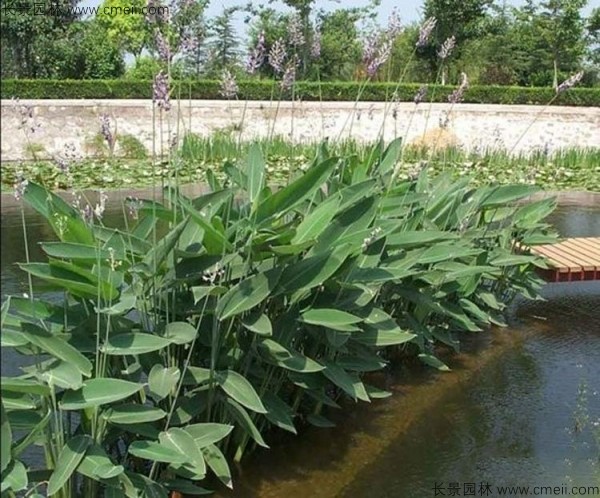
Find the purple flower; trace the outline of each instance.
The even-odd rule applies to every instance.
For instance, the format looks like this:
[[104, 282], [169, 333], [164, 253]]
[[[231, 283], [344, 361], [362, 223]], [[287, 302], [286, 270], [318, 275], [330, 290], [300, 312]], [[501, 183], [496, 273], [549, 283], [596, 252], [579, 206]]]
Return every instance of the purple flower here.
[[469, 85], [467, 74], [463, 72], [461, 74], [461, 83], [459, 87], [452, 92], [452, 94], [448, 97], [448, 101], [452, 104], [460, 103], [463, 99], [465, 91], [468, 89]]
[[321, 34], [320, 30], [316, 29], [314, 33], [312, 42], [311, 47], [310, 54], [313, 59], [317, 59], [320, 57], [321, 51]]
[[222, 74], [222, 77], [220, 87], [220, 91], [221, 95], [228, 99], [235, 98], [237, 94], [239, 89], [236, 81], [234, 77], [229, 70], [225, 69]]
[[147, 4], [147, 8], [146, 21], [150, 23], [159, 22], [169, 22], [169, 8], [163, 5], [157, 0], [148, 0]]
[[368, 36], [364, 45], [362, 59], [364, 64], [368, 65], [375, 59], [379, 45], [379, 36], [375, 33], [370, 33]]
[[302, 19], [297, 15], [293, 15], [290, 19], [288, 30], [290, 43], [294, 46], [299, 47], [305, 44], [305, 38], [303, 32]]
[[556, 93], [559, 94], [563, 93], [577, 84], [581, 81], [584, 75], [584, 71], [580, 71], [570, 77], [562, 83], [556, 87]]
[[420, 29], [419, 34], [419, 38], [416, 44], [416, 48], [421, 48], [427, 45], [432, 32], [437, 24], [437, 19], [434, 17], [429, 17], [423, 24]]
[[455, 35], [446, 39], [442, 45], [438, 53], [438, 57], [442, 60], [447, 59], [451, 54], [456, 44]]
[[291, 61], [288, 63], [282, 78], [281, 85], [282, 90], [288, 90], [292, 88], [295, 82], [296, 76], [296, 61]]
[[273, 45], [269, 53], [269, 63], [277, 75], [284, 72], [284, 63], [287, 55], [286, 54], [285, 45], [283, 39], [279, 38]]
[[99, 117], [101, 125], [101, 134], [103, 138], [107, 143], [111, 152], [113, 151], [115, 143], [115, 137], [111, 129], [111, 122], [109, 117], [107, 114], [103, 114]]
[[155, 30], [155, 41], [159, 58], [163, 61], [167, 63], [172, 59], [172, 55], [170, 47], [168, 42], [159, 30]]
[[419, 88], [419, 89], [415, 95], [414, 99], [414, 103], [417, 105], [422, 102], [425, 98], [427, 94], [427, 87], [424, 85]]
[[164, 110], [169, 111], [171, 107], [170, 100], [170, 92], [168, 76], [161, 70], [155, 77], [153, 84], [153, 101], [159, 108]]
[[391, 13], [388, 19], [387, 35], [392, 38], [396, 38], [400, 34], [401, 30], [401, 21], [398, 12], [396, 8], [394, 8]]
[[379, 68], [385, 64], [388, 60], [391, 54], [393, 45], [393, 39], [386, 39], [378, 48], [376, 57], [369, 62], [367, 66], [367, 73], [369, 77], [373, 77], [377, 72]]
[[246, 63], [246, 71], [250, 74], [254, 74], [264, 63], [266, 55], [265, 40], [265, 35], [263, 30], [259, 35], [256, 47], [252, 50], [250, 54]]

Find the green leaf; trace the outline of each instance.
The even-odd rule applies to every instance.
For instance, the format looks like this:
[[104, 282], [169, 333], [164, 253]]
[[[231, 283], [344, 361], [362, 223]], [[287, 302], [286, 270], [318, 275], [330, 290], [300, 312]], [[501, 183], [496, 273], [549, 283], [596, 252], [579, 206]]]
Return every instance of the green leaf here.
[[22, 462], [14, 459], [5, 470], [2, 476], [0, 491], [3, 493], [9, 489], [16, 492], [26, 489], [28, 484], [28, 478], [26, 469]]
[[346, 326], [360, 322], [362, 319], [351, 314], [340, 310], [325, 308], [318, 309], [314, 308], [303, 313], [299, 319], [302, 322], [310, 324], [343, 331], [347, 330]]
[[200, 448], [206, 447], [223, 439], [235, 428], [231, 425], [215, 423], [200, 423], [186, 426], [184, 429], [194, 438], [196, 445]]
[[122, 333], [124, 334], [111, 335], [106, 343], [102, 346], [102, 350], [105, 354], [112, 355], [137, 355], [160, 350], [169, 346], [172, 343], [167, 339], [156, 335], [145, 333]]
[[46, 386], [40, 383], [35, 380], [12, 377], [2, 377], [0, 380], [0, 386], [3, 391], [37, 394], [43, 396], [50, 395], [50, 389]]
[[132, 403], [112, 407], [106, 410], [102, 414], [102, 416], [106, 421], [117, 424], [132, 424], [150, 422], [162, 419], [166, 416], [166, 412], [159, 408]]
[[152, 368], [148, 376], [148, 384], [150, 393], [156, 400], [161, 400], [168, 396], [176, 386], [181, 374], [179, 369], [176, 367], [172, 367], [166, 368], [159, 364], [155, 364]]
[[280, 190], [276, 193], [269, 196], [261, 203], [257, 206], [256, 216], [259, 223], [272, 216], [280, 217], [287, 213], [289, 210], [308, 198], [310, 198], [314, 193], [328, 178], [338, 162], [338, 158], [330, 158], [308, 169], [308, 171], [296, 180]]
[[216, 445], [211, 445], [201, 450], [208, 465], [222, 483], [228, 488], [233, 489], [233, 486], [231, 474], [227, 461], [225, 457]]
[[254, 439], [258, 445], [265, 448], [269, 448], [263, 439], [257, 427], [256, 427], [247, 411], [238, 403], [229, 397], [225, 401], [225, 405], [227, 410], [230, 414], [253, 440]]
[[139, 458], [142, 458], [148, 460], [172, 464], [184, 464], [187, 460], [187, 456], [177, 449], [164, 445], [161, 441], [161, 443], [150, 441], [134, 441], [129, 446], [129, 453]]
[[4, 407], [4, 403], [0, 399], [0, 469], [0, 473], [5, 471], [12, 459], [11, 453], [12, 437], [12, 432], [9, 420]]
[[323, 416], [316, 414], [309, 414], [305, 419], [312, 425], [319, 428], [330, 428], [335, 427], [335, 424]]
[[200, 449], [196, 444], [193, 437], [183, 429], [179, 428], [172, 428], [167, 431], [159, 434], [159, 442], [166, 447], [178, 451], [187, 458], [183, 466], [187, 470], [193, 473], [198, 478], [202, 478], [206, 473], [206, 465]]
[[355, 400], [360, 399], [367, 402], [371, 402], [362, 383], [358, 379], [348, 373], [342, 368], [331, 362], [325, 362], [326, 367], [323, 374], [336, 385], [349, 395]]
[[277, 365], [292, 371], [303, 373], [312, 373], [322, 371], [325, 367], [321, 365], [317, 362], [295, 351], [290, 350], [274, 340], [268, 339], [263, 339], [258, 345], [259, 352], [267, 359], [271, 361]]
[[66, 338], [52, 335], [39, 327], [32, 324], [23, 324], [23, 335], [33, 344], [49, 354], [67, 363], [72, 365], [85, 376], [90, 377], [92, 370], [92, 365], [90, 361], [75, 348], [66, 342]]
[[420, 360], [427, 365], [437, 369], [441, 371], [450, 371], [450, 368], [444, 363], [436, 357], [432, 355], [423, 353], [418, 355]]
[[[58, 242], [48, 242], [40, 244], [47, 256], [58, 258], [75, 260], [104, 261], [111, 258], [111, 254], [109, 250], [91, 245], [80, 244], [76, 243]], [[125, 254], [116, 252], [112, 255], [118, 260], [125, 260]]]
[[219, 301], [216, 313], [220, 320], [224, 320], [231, 317], [248, 310], [259, 304], [268, 297], [271, 292], [275, 287], [281, 274], [281, 269], [277, 268], [260, 273], [242, 281], [227, 292]]
[[274, 425], [293, 434], [298, 434], [293, 423], [293, 409], [277, 396], [270, 392], [266, 392], [262, 398], [267, 411], [265, 417]]
[[377, 173], [380, 175], [384, 175], [389, 172], [393, 170], [399, 160], [402, 149], [402, 138], [396, 138], [390, 143], [385, 151], [381, 160], [377, 167]]
[[308, 214], [298, 226], [296, 230], [296, 234], [290, 243], [297, 245], [312, 240], [316, 240], [329, 224], [336, 215], [340, 202], [340, 197], [336, 196], [318, 206]]
[[59, 406], [64, 410], [76, 410], [103, 405], [127, 398], [132, 395], [141, 390], [143, 385], [119, 379], [99, 378], [95, 378], [85, 382], [82, 388], [76, 391], [66, 391]]
[[395, 248], [404, 248], [404, 249], [422, 246], [428, 246], [434, 243], [444, 241], [456, 239], [459, 238], [457, 234], [448, 232], [431, 230], [428, 231], [420, 230], [414, 231], [403, 231], [389, 235], [387, 239], [387, 246]]
[[94, 442], [91, 437], [87, 435], [79, 435], [70, 439], [63, 448], [60, 453], [54, 470], [48, 484], [47, 492], [50, 497], [61, 490], [61, 489], [70, 478], [79, 464], [82, 460], [88, 447]]
[[502, 185], [500, 186], [492, 187], [488, 195], [486, 195], [480, 205], [483, 208], [487, 208], [495, 206], [502, 206], [531, 196], [540, 190], [538, 187], [526, 185]]
[[209, 495], [214, 493], [214, 491], [210, 490], [194, 485], [190, 481], [182, 479], [171, 479], [163, 481], [163, 484], [170, 489], [177, 491], [187, 496]]
[[257, 314], [255, 313], [242, 321], [242, 325], [247, 329], [257, 334], [264, 336], [272, 336], [272, 326], [271, 322], [269, 318], [266, 314]]
[[190, 288], [193, 294], [194, 300], [194, 304], [197, 304], [201, 300], [208, 296], [220, 295], [227, 291], [227, 287], [217, 286], [196, 286]]
[[260, 145], [257, 142], [250, 145], [246, 163], [247, 165], [246, 171], [247, 177], [247, 188], [250, 202], [252, 206], [252, 211], [254, 211], [257, 205], [260, 194], [264, 187], [265, 177], [265, 160], [262, 153]]
[[83, 459], [76, 470], [78, 473], [90, 478], [97, 480], [100, 479], [112, 479], [123, 474], [124, 468], [120, 465], [114, 465], [114, 464], [104, 449], [99, 444], [92, 444], [87, 449]]
[[50, 386], [56, 386], [60, 388], [76, 390], [82, 386], [83, 382], [83, 378], [81, 372], [73, 365], [64, 361], [60, 361], [55, 363], [38, 375], [39, 377]]
[[266, 413], [266, 410], [254, 388], [248, 380], [238, 373], [232, 370], [222, 371], [216, 373], [216, 380], [224, 391], [232, 398], [244, 406], [258, 413]]
[[189, 343], [193, 341], [196, 336], [196, 329], [190, 324], [186, 322], [170, 322], [166, 327], [164, 337], [170, 341], [175, 344], [181, 345]]

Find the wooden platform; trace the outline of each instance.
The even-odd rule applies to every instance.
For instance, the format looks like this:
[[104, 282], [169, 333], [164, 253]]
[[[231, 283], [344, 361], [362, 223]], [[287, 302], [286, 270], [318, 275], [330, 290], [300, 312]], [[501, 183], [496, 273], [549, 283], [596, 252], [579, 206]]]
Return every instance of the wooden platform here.
[[588, 237], [586, 238], [572, 238], [563, 240], [557, 244], [535, 246], [530, 248], [531, 253], [544, 257], [552, 268], [540, 271], [542, 277], [546, 280], [552, 282], [595, 280], [600, 280], [600, 237]]

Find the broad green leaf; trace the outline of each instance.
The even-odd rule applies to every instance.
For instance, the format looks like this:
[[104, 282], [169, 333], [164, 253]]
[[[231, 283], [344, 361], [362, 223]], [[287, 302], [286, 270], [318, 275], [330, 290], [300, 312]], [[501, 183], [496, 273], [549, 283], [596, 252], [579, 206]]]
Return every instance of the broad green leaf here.
[[233, 426], [225, 424], [213, 423], [200, 423], [186, 426], [184, 430], [190, 434], [194, 438], [196, 445], [200, 448], [204, 448], [221, 440], [227, 436], [233, 430]]
[[266, 411], [259, 397], [251, 383], [240, 374], [232, 370], [222, 371], [216, 373], [216, 380], [224, 391], [232, 398], [249, 409], [258, 413], [265, 413]]
[[206, 465], [201, 450], [196, 444], [193, 437], [182, 428], [172, 428], [167, 431], [159, 433], [159, 440], [162, 445], [179, 452], [185, 456], [186, 460], [182, 466], [200, 478], [206, 474]]
[[186, 344], [193, 341], [196, 336], [196, 329], [190, 324], [186, 322], [170, 322], [166, 327], [164, 337], [170, 341], [175, 344], [181, 345]]
[[323, 373], [326, 377], [355, 400], [360, 399], [367, 402], [371, 402], [362, 383], [358, 379], [348, 373], [342, 368], [331, 362], [325, 362], [326, 367]]
[[535, 193], [539, 191], [538, 187], [527, 185], [500, 185], [502, 186], [491, 187], [488, 195], [486, 195], [480, 205], [482, 208], [486, 208], [505, 205], [531, 196]]
[[188, 480], [180, 479], [169, 479], [162, 482], [165, 486], [172, 490], [177, 491], [187, 496], [194, 496], [214, 494], [214, 491], [197, 486]]
[[291, 350], [287, 348], [275, 341], [270, 339], [263, 339], [258, 345], [259, 352], [267, 359], [280, 366], [289, 370], [302, 373], [312, 373], [322, 371], [325, 367], [321, 365], [317, 362], [297, 352]]
[[166, 416], [166, 412], [159, 408], [132, 403], [112, 407], [106, 410], [102, 413], [102, 417], [109, 422], [117, 424], [132, 424], [150, 422], [162, 419]]
[[380, 389], [376, 387], [365, 384], [365, 388], [369, 397], [373, 399], [384, 399], [389, 397], [392, 396], [392, 393], [388, 391]]
[[259, 304], [266, 299], [275, 287], [281, 275], [281, 269], [275, 268], [248, 278], [242, 281], [225, 294], [219, 301], [216, 313], [220, 320], [224, 320], [231, 317], [248, 310]]
[[299, 320], [305, 323], [343, 331], [347, 330], [346, 326], [360, 322], [362, 319], [351, 314], [340, 310], [325, 308], [312, 308], [302, 314]]
[[228, 488], [233, 489], [231, 474], [227, 461], [225, 457], [216, 445], [211, 445], [201, 449], [207, 464], [222, 483]]
[[169, 395], [175, 387], [180, 378], [180, 370], [176, 367], [172, 367], [166, 368], [159, 364], [155, 364], [152, 368], [148, 376], [148, 385], [150, 393], [154, 397], [159, 400], [163, 399]]
[[257, 223], [259, 223], [272, 216], [281, 217], [294, 207], [314, 194], [314, 193], [328, 178], [338, 162], [338, 158], [331, 158], [309, 168], [307, 172], [290, 184], [273, 194], [269, 196], [258, 205], [256, 212]]
[[441, 231], [429, 231], [418, 230], [414, 231], [402, 231], [389, 235], [387, 239], [388, 246], [395, 248], [412, 248], [426, 245], [428, 246], [434, 243], [449, 240], [456, 239], [460, 236], [454, 233]]
[[226, 292], [228, 288], [221, 286], [198, 286], [194, 287], [190, 287], [193, 294], [194, 300], [194, 304], [197, 304], [201, 300], [208, 296], [220, 295]]
[[76, 410], [103, 405], [127, 398], [141, 390], [143, 385], [119, 379], [99, 378], [95, 378], [85, 382], [82, 388], [76, 391], [66, 391], [59, 406], [64, 410]]
[[228, 397], [225, 401], [227, 410], [230, 414], [252, 439], [254, 439], [258, 445], [265, 448], [269, 448], [247, 411], [238, 403], [231, 398]]
[[76, 390], [82, 387], [83, 379], [81, 372], [73, 365], [64, 361], [60, 361], [53, 364], [42, 372], [39, 377], [50, 386], [56, 386], [60, 388], [67, 389]]
[[93, 441], [91, 437], [87, 435], [79, 435], [71, 438], [62, 449], [60, 453], [54, 470], [48, 484], [47, 492], [50, 497], [61, 490], [61, 489], [70, 478], [81, 461], [84, 457], [86, 451]]
[[427, 365], [437, 369], [441, 371], [450, 371], [450, 368], [444, 363], [436, 357], [432, 355], [423, 353], [418, 355], [420, 360]]
[[264, 336], [272, 336], [272, 326], [271, 322], [269, 318], [266, 314], [260, 314], [256, 313], [242, 320], [242, 325], [247, 329], [257, 334]]
[[385, 175], [394, 169], [398, 161], [399, 161], [402, 150], [402, 138], [396, 138], [390, 143], [384, 153], [382, 158], [377, 167], [377, 174], [381, 175]]
[[12, 437], [12, 433], [11, 426], [2, 401], [0, 399], [0, 469], [0, 473], [5, 471], [12, 459], [11, 453]]
[[[78, 260], [87, 260], [94, 261], [99, 260], [103, 262], [111, 258], [111, 252], [107, 249], [101, 248], [95, 246], [75, 243], [59, 242], [48, 242], [40, 244], [47, 256], [65, 259]], [[124, 260], [126, 254], [115, 252], [112, 256], [117, 260]]]
[[344, 262], [350, 253], [349, 246], [338, 246], [330, 253], [321, 253], [310, 257], [304, 258], [297, 262], [285, 267], [274, 295], [286, 294], [290, 294], [310, 289], [321, 284], [331, 277], [340, 267]]
[[123, 314], [128, 312], [136, 306], [137, 298], [134, 294], [130, 293], [123, 293], [120, 297], [119, 301], [111, 306], [107, 308], [100, 309], [99, 312], [105, 314], [114, 316]]
[[296, 234], [290, 243], [294, 244], [300, 244], [312, 240], [316, 240], [329, 224], [336, 215], [340, 202], [340, 197], [336, 196], [318, 206], [308, 214], [298, 226], [296, 230]]
[[129, 453], [139, 458], [158, 462], [162, 462], [172, 464], [184, 464], [187, 460], [187, 456], [175, 448], [153, 441], [135, 441], [130, 444], [128, 449]]
[[30, 393], [45, 396], [50, 394], [50, 389], [45, 385], [41, 384], [35, 380], [12, 377], [2, 377], [0, 380], [0, 384], [2, 391], [7, 391], [21, 393]]
[[262, 399], [267, 410], [265, 417], [274, 425], [293, 434], [298, 434], [293, 423], [293, 409], [277, 396], [271, 392], [267, 392], [263, 395]]
[[92, 365], [90, 361], [75, 348], [66, 342], [66, 338], [52, 335], [39, 327], [32, 324], [23, 324], [23, 335], [33, 344], [45, 352], [63, 361], [72, 365], [85, 376], [89, 377], [91, 375]]
[[26, 469], [22, 462], [14, 459], [9, 465], [2, 475], [2, 480], [0, 490], [1, 494], [8, 490], [15, 492], [21, 491], [27, 488], [28, 482], [28, 478]]
[[102, 350], [105, 354], [112, 355], [137, 355], [160, 350], [169, 346], [172, 342], [165, 338], [156, 335], [145, 333], [123, 333], [125, 334], [111, 335], [106, 343], [102, 346]]

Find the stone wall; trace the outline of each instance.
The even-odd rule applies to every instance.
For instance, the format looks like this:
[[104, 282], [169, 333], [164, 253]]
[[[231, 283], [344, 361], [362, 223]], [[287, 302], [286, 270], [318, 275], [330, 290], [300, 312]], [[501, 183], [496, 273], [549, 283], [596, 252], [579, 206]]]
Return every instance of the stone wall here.
[[[175, 102], [170, 113], [154, 112], [151, 101], [135, 100], [42, 100], [20, 101], [16, 107], [12, 101], [1, 100], [1, 160], [29, 160], [34, 151], [39, 159], [62, 155], [67, 147], [74, 148], [77, 155], [88, 156], [97, 154], [101, 115], [108, 114], [117, 136], [127, 134], [138, 138], [149, 152], [159, 153], [189, 132], [204, 136], [220, 132], [232, 133], [236, 139], [241, 131], [242, 140], [273, 135], [304, 142], [353, 138], [365, 142], [372, 141], [383, 134], [385, 141], [403, 135], [409, 143], [425, 143], [438, 146], [455, 144], [469, 150], [488, 148], [502, 149], [517, 153], [538, 149], [551, 151], [569, 147], [600, 147], [600, 108], [552, 107], [461, 104], [453, 106], [442, 104], [420, 104], [403, 103], [390, 107], [384, 103], [318, 102], [267, 102], [187, 101]], [[18, 108], [24, 105], [32, 106], [32, 117], [22, 115]]]

